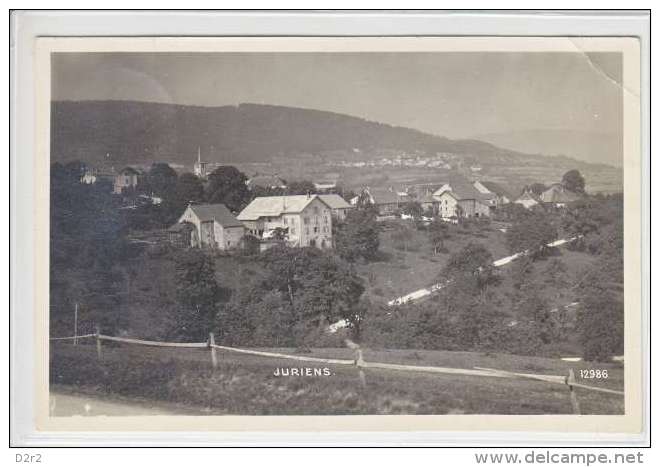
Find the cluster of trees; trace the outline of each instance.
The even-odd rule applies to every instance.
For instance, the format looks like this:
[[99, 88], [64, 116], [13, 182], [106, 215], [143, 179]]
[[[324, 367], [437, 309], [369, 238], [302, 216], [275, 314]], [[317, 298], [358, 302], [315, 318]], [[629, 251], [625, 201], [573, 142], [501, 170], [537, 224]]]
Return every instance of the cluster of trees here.
[[536, 211], [528, 211], [512, 223], [506, 232], [506, 243], [511, 253], [525, 252], [534, 259], [539, 259], [545, 257], [549, 254], [550, 248], [546, 245], [558, 239], [558, 228], [552, 223], [552, 218], [544, 213]]
[[240, 287], [229, 296], [221, 287], [211, 257], [199, 250], [180, 253], [176, 260], [177, 287], [176, 302], [168, 309], [169, 337], [186, 340], [205, 340], [210, 332], [215, 332], [218, 340], [230, 345], [286, 346], [307, 347], [317, 343], [330, 323], [344, 319], [358, 339], [365, 308], [360, 300], [364, 290], [362, 281], [351, 265], [332, 254], [315, 248], [292, 248], [282, 245], [271, 248], [258, 258], [257, 270], [250, 268], [241, 273]]
[[[74, 307], [78, 306], [81, 326], [91, 332], [95, 323], [110, 331], [124, 325], [125, 317], [119, 310], [122, 297], [125, 273], [122, 262], [130, 253], [129, 245], [123, 241], [125, 226], [119, 213], [117, 200], [111, 194], [112, 186], [103, 181], [90, 185], [80, 183], [80, 175], [83, 168], [80, 163], [73, 162], [63, 165], [55, 162], [51, 167], [50, 182], [50, 281], [51, 329], [55, 333], [66, 323], [71, 323]], [[70, 333], [72, 328], [68, 325], [65, 330]]]
[[180, 175], [166, 163], [154, 163], [144, 176], [140, 178], [135, 194], [145, 194], [152, 195], [161, 199], [161, 203], [157, 205], [144, 205], [128, 213], [128, 222], [131, 227], [137, 229], [147, 229], [169, 225], [176, 221], [189, 202], [202, 203], [224, 203], [231, 211], [239, 211], [253, 198], [245, 183], [248, 178], [234, 166], [224, 166], [217, 169], [208, 177], [208, 183], [203, 183], [196, 175], [189, 173], [184, 173]]
[[337, 221], [333, 222], [333, 235], [335, 243], [335, 250], [340, 257], [348, 262], [353, 263], [359, 260], [370, 261], [377, 259], [380, 245], [379, 233], [380, 229], [376, 221], [377, 211], [369, 203], [358, 203], [356, 208], [349, 211], [344, 221]]

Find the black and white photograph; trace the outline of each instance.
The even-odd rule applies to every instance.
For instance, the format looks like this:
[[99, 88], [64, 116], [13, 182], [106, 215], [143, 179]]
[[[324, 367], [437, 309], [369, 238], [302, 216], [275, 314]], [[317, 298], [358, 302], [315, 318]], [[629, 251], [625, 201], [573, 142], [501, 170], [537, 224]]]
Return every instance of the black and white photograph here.
[[627, 86], [624, 46], [635, 39], [610, 39], [611, 48], [567, 47], [568, 38], [546, 39], [551, 47], [535, 49], [519, 38], [520, 48], [464, 48], [467, 38], [453, 38], [454, 47], [430, 48], [269, 48], [142, 50], [53, 51], [49, 54], [48, 221], [48, 416], [52, 419], [137, 416], [528, 415], [630, 415], [627, 345], [626, 319], [642, 311], [626, 304], [630, 277], [624, 277], [624, 210], [627, 200], [626, 167], [639, 159], [638, 149], [626, 150], [626, 105], [639, 106], [639, 98]]

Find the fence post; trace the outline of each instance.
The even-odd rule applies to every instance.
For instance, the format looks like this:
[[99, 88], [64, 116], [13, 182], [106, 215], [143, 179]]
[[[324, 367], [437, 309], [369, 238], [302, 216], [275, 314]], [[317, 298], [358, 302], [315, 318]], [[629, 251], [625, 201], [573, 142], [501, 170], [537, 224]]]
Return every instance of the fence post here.
[[566, 383], [568, 385], [570, 393], [571, 402], [573, 409], [574, 414], [580, 414], [580, 408], [575, 389], [573, 385], [576, 381], [573, 369], [569, 369], [569, 374]]
[[78, 304], [76, 301], [74, 311], [74, 334], [73, 345], [76, 346], [78, 341], [78, 337], [77, 339], [78, 333]]
[[215, 344], [214, 333], [210, 331], [209, 336], [209, 345], [211, 352], [211, 356], [212, 366], [215, 370], [217, 367], [217, 358]]
[[357, 344], [354, 344], [355, 355], [354, 358], [354, 364], [358, 370], [360, 382], [362, 388], [366, 388], [366, 378], [362, 367], [364, 363], [362, 351], [361, 347]]
[[102, 358], [102, 347], [100, 335], [100, 326], [96, 324], [96, 342], [97, 356], [100, 361]]

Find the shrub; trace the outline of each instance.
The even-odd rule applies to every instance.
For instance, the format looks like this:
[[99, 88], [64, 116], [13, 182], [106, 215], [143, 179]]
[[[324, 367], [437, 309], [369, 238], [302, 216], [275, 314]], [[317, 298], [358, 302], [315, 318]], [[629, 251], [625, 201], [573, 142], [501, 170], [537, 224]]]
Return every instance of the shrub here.
[[592, 289], [583, 294], [578, 313], [577, 327], [579, 332], [579, 339], [583, 349], [583, 358], [587, 361], [607, 361], [614, 355], [622, 353], [623, 349], [623, 340], [624, 322], [623, 303], [612, 294], [602, 290]]

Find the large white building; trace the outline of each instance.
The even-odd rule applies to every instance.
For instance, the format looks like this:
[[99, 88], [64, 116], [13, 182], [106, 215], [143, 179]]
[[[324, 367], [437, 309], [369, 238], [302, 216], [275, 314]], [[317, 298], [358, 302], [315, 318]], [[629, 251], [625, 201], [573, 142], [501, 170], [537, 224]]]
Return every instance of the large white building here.
[[332, 208], [318, 195], [304, 195], [260, 197], [253, 200], [237, 217], [245, 226], [248, 232], [259, 239], [264, 240], [272, 239], [274, 232], [284, 232], [287, 244], [300, 247], [313, 246], [320, 248], [332, 248]]

